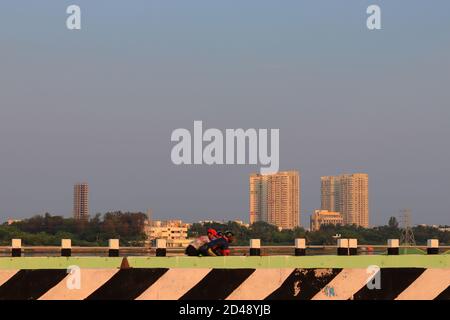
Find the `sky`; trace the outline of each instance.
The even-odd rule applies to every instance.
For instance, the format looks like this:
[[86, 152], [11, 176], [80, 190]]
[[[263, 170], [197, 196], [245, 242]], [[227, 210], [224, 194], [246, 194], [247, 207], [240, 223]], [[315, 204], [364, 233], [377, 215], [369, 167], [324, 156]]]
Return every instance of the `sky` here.
[[[320, 176], [356, 172], [369, 173], [371, 225], [385, 224], [390, 216], [398, 216], [401, 208], [411, 208], [413, 224], [450, 224], [450, 2], [446, 0], [351, 1], [295, 0], [273, 1], [147, 0], [124, 1], [110, 0], [34, 1], [2, 0], [0, 4], [0, 222], [9, 218], [25, 218], [45, 212], [71, 217], [73, 184], [82, 180], [90, 183], [90, 213], [114, 210], [144, 211], [151, 207], [154, 219], [213, 220], [248, 220], [248, 175], [259, 170], [260, 165], [198, 166], [175, 166], [171, 160], [171, 132], [179, 127], [193, 130], [193, 120], [201, 120], [206, 128], [278, 128], [280, 132], [280, 170], [299, 170], [301, 174], [301, 221], [307, 227], [311, 212], [320, 207]], [[381, 6], [382, 30], [369, 31], [366, 26], [366, 9], [371, 3]], [[66, 7], [72, 4], [80, 5], [82, 14], [82, 30], [66, 29]]]

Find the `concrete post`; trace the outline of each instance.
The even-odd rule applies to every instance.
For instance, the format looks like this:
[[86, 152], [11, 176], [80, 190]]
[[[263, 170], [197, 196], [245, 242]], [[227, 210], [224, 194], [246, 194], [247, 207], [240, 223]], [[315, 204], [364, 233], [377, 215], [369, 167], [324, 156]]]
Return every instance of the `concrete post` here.
[[347, 256], [349, 251], [348, 249], [348, 245], [349, 243], [348, 239], [338, 239], [337, 242], [337, 255], [342, 256]]
[[159, 257], [166, 256], [166, 253], [167, 243], [166, 239], [156, 239], [156, 256]]
[[61, 256], [64, 257], [70, 257], [71, 255], [71, 250], [72, 248], [71, 243], [71, 239], [62, 239], [61, 242]]
[[250, 256], [260, 256], [261, 254], [260, 243], [260, 239], [251, 239], [250, 242]]
[[296, 239], [295, 240], [295, 256], [305, 256], [306, 254], [306, 239], [302, 238], [298, 238]]
[[349, 251], [349, 255], [357, 255], [358, 251], [358, 244], [357, 239], [348, 239]]
[[387, 244], [388, 248], [387, 249], [387, 254], [390, 255], [399, 255], [399, 239], [388, 239]]
[[108, 243], [109, 245], [108, 256], [111, 257], [119, 257], [119, 239], [109, 239]]
[[437, 239], [428, 239], [427, 242], [427, 254], [439, 254], [439, 240]]
[[22, 253], [22, 240], [20, 239], [12, 239], [12, 257], [21, 257]]

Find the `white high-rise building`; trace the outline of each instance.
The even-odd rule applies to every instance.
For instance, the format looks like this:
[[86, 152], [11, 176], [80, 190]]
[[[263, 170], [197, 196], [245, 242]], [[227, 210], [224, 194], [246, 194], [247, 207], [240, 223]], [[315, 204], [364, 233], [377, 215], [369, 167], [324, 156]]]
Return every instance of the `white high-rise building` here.
[[250, 175], [250, 224], [259, 221], [264, 221], [284, 229], [291, 229], [300, 226], [300, 177], [298, 171], [284, 171], [273, 174], [254, 174]]
[[321, 177], [321, 209], [341, 213], [344, 220], [344, 224], [352, 224], [366, 228], [369, 227], [369, 207], [368, 174], [360, 173], [356, 173], [354, 174], [346, 174], [335, 176], [329, 176]]

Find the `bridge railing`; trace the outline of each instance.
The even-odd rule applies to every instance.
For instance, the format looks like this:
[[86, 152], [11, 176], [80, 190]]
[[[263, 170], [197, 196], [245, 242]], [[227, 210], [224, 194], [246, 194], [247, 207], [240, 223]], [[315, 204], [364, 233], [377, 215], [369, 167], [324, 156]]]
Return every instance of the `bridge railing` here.
[[[247, 255], [251, 256], [272, 255], [287, 255], [304, 256], [308, 253], [314, 254], [318, 251], [322, 251], [328, 254], [336, 254], [342, 256], [350, 256], [370, 253], [376, 251], [380, 252], [385, 252], [389, 255], [399, 255], [402, 250], [413, 250], [420, 249], [431, 255], [438, 254], [450, 250], [450, 246], [439, 246], [439, 241], [436, 239], [429, 239], [426, 246], [400, 246], [399, 239], [389, 239], [385, 245], [358, 245], [357, 239], [337, 239], [337, 245], [307, 245], [306, 239], [302, 238], [297, 238], [292, 246], [261, 246], [261, 239], [251, 239], [248, 246], [233, 246], [231, 249], [233, 255]], [[22, 239], [12, 239], [10, 247], [0, 247], [0, 252], [7, 256], [16, 257], [20, 257], [24, 255], [59, 255], [65, 257], [70, 257], [74, 253], [78, 255], [91, 255], [117, 257], [120, 255], [131, 255], [156, 256], [179, 255], [184, 253], [184, 248], [175, 248], [167, 247], [167, 241], [164, 239], [156, 239], [156, 248], [144, 247], [120, 247], [119, 239], [110, 239], [108, 247], [73, 247], [71, 239], [61, 239], [61, 246], [22, 246]]]

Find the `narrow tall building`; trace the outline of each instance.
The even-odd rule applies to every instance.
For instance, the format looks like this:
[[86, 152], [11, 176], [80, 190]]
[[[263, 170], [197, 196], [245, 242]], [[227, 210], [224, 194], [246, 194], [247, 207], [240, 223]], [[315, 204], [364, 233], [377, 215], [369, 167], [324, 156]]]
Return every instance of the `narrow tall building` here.
[[321, 177], [321, 210], [325, 210], [327, 211], [334, 212], [338, 211], [337, 208], [337, 202], [336, 198], [337, 196], [335, 186], [336, 188], [336, 185], [337, 177], [331, 176], [324, 176], [326, 177]]
[[73, 208], [73, 215], [76, 220], [88, 220], [89, 216], [89, 202], [88, 198], [89, 194], [89, 188], [87, 183], [74, 184]]
[[300, 226], [300, 177], [298, 171], [285, 171], [274, 174], [260, 175], [262, 174], [254, 174], [250, 175], [250, 224], [259, 221], [264, 221], [284, 229], [291, 229]]
[[368, 180], [368, 175], [363, 173], [357, 173], [353, 174], [347, 174], [336, 176], [329, 176], [321, 177], [321, 209], [341, 213], [344, 220], [344, 224], [352, 224], [366, 228], [369, 227], [369, 203]]

